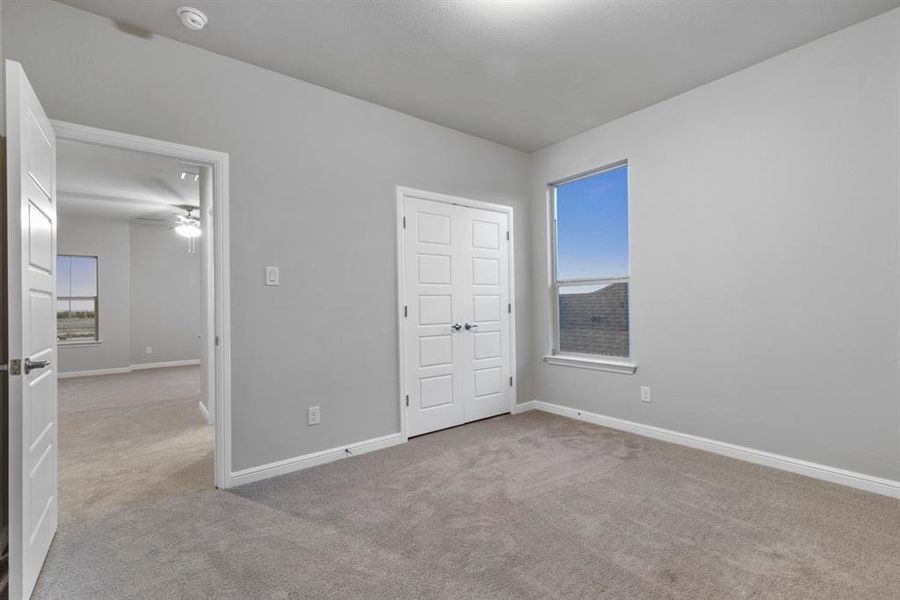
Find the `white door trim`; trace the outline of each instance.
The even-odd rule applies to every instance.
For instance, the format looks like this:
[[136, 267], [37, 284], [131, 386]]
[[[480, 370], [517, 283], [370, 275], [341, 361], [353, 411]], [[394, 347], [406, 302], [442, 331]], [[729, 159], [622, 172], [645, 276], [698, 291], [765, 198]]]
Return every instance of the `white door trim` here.
[[409, 196], [426, 200], [508, 214], [509, 241], [508, 248], [509, 269], [509, 295], [512, 310], [509, 316], [509, 347], [510, 369], [513, 374], [513, 383], [510, 396], [510, 412], [514, 412], [516, 404], [518, 379], [515, 375], [517, 371], [516, 350], [516, 321], [517, 307], [515, 301], [514, 227], [513, 214], [513, 207], [401, 186], [396, 187], [396, 235], [398, 308], [397, 312], [398, 324], [398, 355], [399, 393], [400, 434], [402, 443], [408, 441], [406, 398], [408, 393], [405, 362], [406, 350], [405, 336], [406, 328], [405, 310], [406, 302], [405, 277], [404, 198]]
[[207, 252], [211, 250], [214, 257], [214, 277], [207, 277], [207, 309], [215, 315], [215, 333], [219, 340], [218, 351], [214, 353], [215, 379], [209, 387], [207, 405], [215, 424], [215, 486], [221, 489], [232, 487], [231, 458], [231, 388], [229, 246], [229, 156], [225, 153], [57, 120], [51, 120], [58, 139], [89, 143], [110, 147], [152, 153], [210, 168], [212, 172], [214, 216], [212, 236], [203, 236]]

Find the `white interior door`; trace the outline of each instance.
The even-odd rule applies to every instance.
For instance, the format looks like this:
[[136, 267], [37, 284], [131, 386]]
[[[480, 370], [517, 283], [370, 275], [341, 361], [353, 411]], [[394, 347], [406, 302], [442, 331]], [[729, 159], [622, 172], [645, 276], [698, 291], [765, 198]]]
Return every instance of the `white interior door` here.
[[509, 412], [511, 388], [509, 308], [510, 304], [509, 291], [508, 214], [466, 207], [456, 207], [462, 223], [462, 238], [459, 242], [464, 248], [463, 276], [460, 288], [462, 308], [464, 314], [463, 347], [458, 365], [463, 371], [465, 411], [466, 422]]
[[462, 322], [465, 318], [461, 290], [463, 255], [459, 241], [462, 234], [460, 220], [454, 206], [413, 197], [405, 197], [406, 224], [404, 248], [405, 259], [404, 264], [406, 293], [405, 334], [407, 385], [407, 418], [408, 436], [416, 435], [465, 423], [464, 390], [459, 362], [463, 349]]
[[511, 398], [508, 213], [468, 207], [406, 193], [403, 198], [403, 277], [405, 313], [403, 325], [407, 436], [413, 436], [508, 412]]
[[20, 65], [6, 61], [7, 148], [7, 197], [9, 348], [9, 458], [10, 500], [9, 529], [10, 599], [15, 600], [30, 597], [57, 527], [57, 404], [55, 288], [56, 246], [55, 136], [50, 123]]

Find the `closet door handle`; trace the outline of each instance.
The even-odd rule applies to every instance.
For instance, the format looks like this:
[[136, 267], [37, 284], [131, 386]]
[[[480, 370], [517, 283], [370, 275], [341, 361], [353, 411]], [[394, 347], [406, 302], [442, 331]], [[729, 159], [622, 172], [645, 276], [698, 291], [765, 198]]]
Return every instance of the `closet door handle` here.
[[468, 331], [473, 331], [477, 330], [478, 326], [477, 324], [473, 323], [468, 323], [468, 321], [465, 325], [465, 329]]
[[454, 323], [456, 324], [451, 325], [451, 329], [452, 329], [457, 332], [459, 332], [462, 328], [462, 326], [458, 323]]

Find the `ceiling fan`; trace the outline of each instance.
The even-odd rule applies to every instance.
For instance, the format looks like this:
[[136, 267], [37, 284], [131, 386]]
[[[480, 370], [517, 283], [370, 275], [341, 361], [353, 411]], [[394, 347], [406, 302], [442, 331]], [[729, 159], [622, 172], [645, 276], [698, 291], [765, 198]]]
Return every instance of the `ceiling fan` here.
[[181, 236], [188, 238], [194, 238], [199, 237], [202, 233], [200, 219], [192, 215], [192, 210], [199, 210], [195, 206], [183, 205], [179, 207], [187, 213], [186, 215], [176, 214], [176, 222], [174, 227], [174, 231]]
[[170, 230], [174, 230], [177, 234], [188, 238], [199, 237], [202, 233], [201, 223], [199, 218], [191, 213], [200, 209], [196, 206], [184, 204], [182, 205], [170, 205], [170, 207], [186, 213], [186, 214], [170, 210], [143, 216], [137, 218], [137, 220], [161, 225], [167, 225]]
[[199, 211], [199, 207], [185, 204], [183, 205], [169, 205], [172, 207], [187, 214], [181, 214], [181, 212], [167, 211], [160, 213], [138, 217], [137, 221], [142, 221], [157, 224], [161, 226], [166, 226], [180, 236], [186, 238], [188, 242], [188, 252], [192, 254], [196, 254], [196, 239], [202, 235], [202, 230], [200, 218], [192, 213], [195, 211]]

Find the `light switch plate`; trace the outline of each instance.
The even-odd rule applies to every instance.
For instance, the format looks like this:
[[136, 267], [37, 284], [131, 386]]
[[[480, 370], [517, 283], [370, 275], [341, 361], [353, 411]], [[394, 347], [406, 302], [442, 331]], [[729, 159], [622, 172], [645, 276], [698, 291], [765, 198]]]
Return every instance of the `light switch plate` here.
[[280, 283], [279, 267], [275, 266], [266, 266], [265, 275], [265, 285], [270, 286], [278, 286]]

